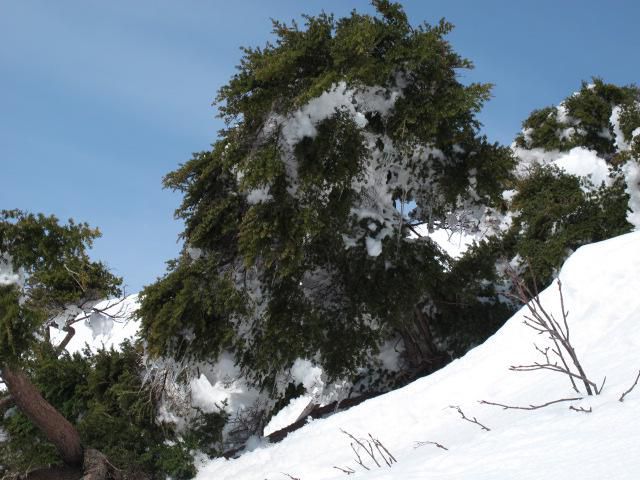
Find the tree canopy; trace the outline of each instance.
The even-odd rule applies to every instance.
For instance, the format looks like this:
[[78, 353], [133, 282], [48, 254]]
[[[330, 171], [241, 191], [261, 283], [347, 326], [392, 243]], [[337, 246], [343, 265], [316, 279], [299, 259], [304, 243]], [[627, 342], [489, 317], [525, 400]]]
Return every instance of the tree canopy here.
[[459, 70], [472, 68], [472, 63], [457, 54], [445, 38], [453, 26], [448, 23], [411, 25], [400, 5], [382, 0], [373, 2], [376, 15], [352, 14], [339, 20], [328, 14], [304, 17], [304, 26], [274, 22], [275, 41], [260, 48], [246, 48], [237, 72], [217, 94], [219, 113], [226, 123], [211, 151], [202, 152], [165, 177], [165, 186], [183, 193], [183, 202], [175, 214], [185, 222], [185, 250], [162, 279], [144, 290], [140, 313], [150, 350], [155, 354], [194, 358], [214, 358], [223, 349], [233, 350], [247, 375], [263, 386], [271, 385], [298, 358], [314, 359], [333, 377], [352, 374], [386, 337], [402, 336], [410, 362], [416, 369], [436, 361], [437, 353], [428, 326], [441, 278], [445, 277], [450, 259], [431, 240], [414, 236], [415, 226], [426, 222], [431, 230], [459, 222], [472, 229], [480, 211], [500, 199], [504, 181], [509, 181], [513, 160], [509, 149], [488, 142], [479, 132], [477, 113], [490, 95], [490, 84], [462, 84], [458, 78]]

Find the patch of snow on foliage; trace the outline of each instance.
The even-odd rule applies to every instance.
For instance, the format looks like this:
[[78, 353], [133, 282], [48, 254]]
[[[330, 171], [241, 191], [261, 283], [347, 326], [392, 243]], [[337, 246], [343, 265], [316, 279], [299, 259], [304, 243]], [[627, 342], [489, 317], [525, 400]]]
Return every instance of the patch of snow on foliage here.
[[305, 359], [298, 358], [296, 360], [291, 368], [291, 377], [295, 383], [301, 383], [304, 387], [306, 391], [313, 394], [319, 392], [324, 385], [322, 368]]
[[20, 288], [22, 288], [24, 281], [24, 273], [21, 269], [16, 273], [13, 268], [12, 262], [10, 257], [6, 254], [2, 254], [0, 257], [0, 286], [16, 285]]
[[610, 172], [607, 162], [603, 158], [599, 157], [595, 151], [587, 149], [583, 147], [575, 147], [568, 152], [560, 156], [552, 163], [564, 171], [568, 174], [580, 177], [588, 178], [595, 187], [600, 186], [602, 184], [609, 186], [612, 182], [609, 174]]
[[630, 198], [629, 203], [629, 207], [630, 211], [627, 214], [627, 221], [633, 225], [636, 229], [640, 229], [640, 163], [632, 161], [629, 161], [624, 164], [622, 168], [627, 186], [626, 191]]

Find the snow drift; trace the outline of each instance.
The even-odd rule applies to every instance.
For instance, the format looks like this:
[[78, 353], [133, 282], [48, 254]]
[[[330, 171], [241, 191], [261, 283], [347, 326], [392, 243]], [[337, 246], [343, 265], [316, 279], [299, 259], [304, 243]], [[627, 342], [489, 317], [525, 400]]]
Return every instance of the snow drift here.
[[[541, 360], [533, 344], [544, 346], [546, 340], [523, 324], [525, 311], [521, 310], [487, 341], [447, 367], [406, 387], [368, 401], [357, 407], [322, 420], [314, 420], [276, 445], [260, 444], [237, 459], [202, 461], [198, 479], [341, 479], [347, 476], [339, 469], [355, 471], [349, 478], [384, 479], [532, 479], [560, 477], [570, 479], [636, 479], [640, 473], [640, 457], [635, 454], [640, 440], [640, 386], [620, 402], [620, 395], [631, 387], [640, 367], [640, 275], [640, 231], [580, 248], [566, 262], [560, 273], [573, 343], [588, 375], [599, 384], [607, 376], [602, 395], [552, 405], [535, 411], [507, 410], [478, 403], [483, 400], [523, 407], [578, 395], [572, 390], [567, 376], [548, 371], [513, 372], [508, 367]], [[361, 450], [360, 454], [369, 471], [357, 463], [350, 439], [341, 430], [363, 439], [370, 434], [379, 439], [398, 461], [391, 466], [377, 467]], [[553, 285], [540, 294], [542, 304], [557, 316], [560, 311], [557, 286]], [[459, 406], [468, 418], [475, 418], [491, 430], [486, 431], [462, 418], [453, 406]], [[569, 405], [593, 410], [589, 414], [570, 410]], [[445, 450], [432, 444], [419, 442], [437, 442], [449, 450]]]

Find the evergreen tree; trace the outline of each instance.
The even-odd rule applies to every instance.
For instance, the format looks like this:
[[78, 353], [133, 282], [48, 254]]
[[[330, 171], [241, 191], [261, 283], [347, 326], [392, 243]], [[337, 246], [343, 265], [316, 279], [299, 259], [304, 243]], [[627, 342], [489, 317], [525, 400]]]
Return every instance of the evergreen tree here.
[[[536, 110], [523, 122], [523, 132], [516, 138], [514, 149], [519, 161], [518, 172], [508, 208], [512, 224], [500, 238], [494, 238], [481, 247], [487, 255], [506, 260], [523, 275], [530, 288], [543, 288], [551, 282], [564, 261], [572, 251], [583, 245], [613, 237], [630, 231], [635, 225], [640, 227], [640, 218], [634, 219], [640, 210], [640, 113], [640, 89], [634, 85], [622, 86], [605, 83], [602, 79], [594, 78], [591, 83], [583, 82], [580, 90], [564, 99], [559, 105]], [[596, 165], [610, 173], [605, 183], [597, 184], [587, 174]], [[573, 152], [572, 168], [581, 175], [571, 174], [559, 166]], [[576, 162], [589, 162], [583, 166]]]
[[338, 20], [331, 15], [304, 16], [304, 26], [274, 22], [275, 41], [262, 48], [246, 48], [236, 75], [218, 93], [219, 112], [226, 123], [211, 151], [202, 152], [165, 177], [165, 186], [183, 193], [183, 202], [175, 214], [185, 222], [185, 247], [179, 259], [170, 262], [167, 274], [143, 291], [140, 315], [150, 353], [192, 359], [214, 359], [221, 350], [233, 350], [245, 374], [262, 387], [275, 387], [278, 377], [298, 358], [314, 359], [333, 378], [352, 374], [385, 339], [397, 335], [403, 340], [407, 371], [424, 373], [439, 367], [444, 359], [433, 338], [433, 320], [448, 321], [437, 305], [452, 260], [428, 238], [411, 236], [417, 224], [427, 223], [430, 229], [442, 228], [464, 217], [470, 221], [499, 198], [514, 163], [509, 149], [488, 142], [478, 132], [480, 125], [475, 115], [490, 96], [490, 84], [460, 84], [457, 73], [473, 64], [455, 53], [445, 38], [452, 28], [450, 23], [411, 25], [399, 4], [376, 0], [374, 16], [354, 13]]

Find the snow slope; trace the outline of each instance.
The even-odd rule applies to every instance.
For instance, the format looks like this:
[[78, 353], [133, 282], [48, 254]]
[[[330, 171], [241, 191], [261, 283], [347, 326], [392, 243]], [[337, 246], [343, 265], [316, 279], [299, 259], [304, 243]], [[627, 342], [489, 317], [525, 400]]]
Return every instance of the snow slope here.
[[[204, 461], [199, 468], [198, 479], [271, 480], [293, 478], [304, 480], [346, 478], [346, 474], [333, 467], [355, 470], [352, 479], [467, 479], [482, 480], [559, 478], [566, 479], [640, 479], [640, 457], [636, 454], [640, 439], [640, 386], [629, 394], [623, 403], [617, 400], [632, 385], [640, 365], [640, 231], [603, 242], [582, 247], [569, 258], [560, 273], [573, 343], [588, 375], [598, 382], [607, 377], [602, 395], [532, 411], [508, 410], [477, 403], [482, 400], [521, 406], [576, 396], [566, 376], [547, 371], [512, 372], [508, 366], [543, 360], [533, 346], [533, 341], [543, 348], [546, 340], [522, 324], [524, 311], [520, 311], [491, 338], [442, 370], [400, 389], [323, 420], [316, 420], [274, 445], [262, 445], [234, 460], [219, 459]], [[360, 450], [360, 455], [368, 471], [356, 463], [349, 439], [341, 428], [361, 439], [371, 432], [396, 457], [397, 463], [379, 468]], [[559, 315], [559, 298], [555, 284], [540, 294], [540, 299], [547, 309]], [[477, 425], [463, 420], [452, 405], [459, 405], [468, 418], [475, 418], [491, 430], [486, 432]], [[593, 409], [592, 414], [569, 410], [569, 405]], [[427, 443], [416, 447], [416, 442], [440, 442], [448, 451]]]

